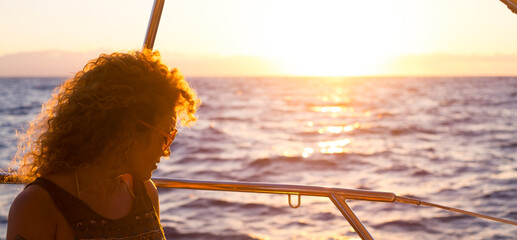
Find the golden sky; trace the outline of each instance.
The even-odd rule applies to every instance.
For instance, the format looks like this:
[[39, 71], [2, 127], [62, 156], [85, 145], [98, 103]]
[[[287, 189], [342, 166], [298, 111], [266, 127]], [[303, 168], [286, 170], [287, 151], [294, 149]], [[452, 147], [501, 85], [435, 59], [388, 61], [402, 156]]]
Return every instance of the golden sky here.
[[[304, 75], [331, 76], [378, 75], [517, 75], [517, 15], [513, 14], [498, 0], [377, 0], [371, 1], [341, 0], [166, 0], [154, 49], [161, 51], [168, 63], [181, 69], [185, 75], [197, 76]], [[0, 75], [68, 74], [78, 70], [84, 62], [102, 52], [135, 50], [141, 48], [153, 0], [91, 0], [87, 1], [71, 0], [0, 0], [0, 27], [2, 34], [0, 41]], [[39, 65], [32, 67], [22, 63], [30, 57], [31, 64]]]

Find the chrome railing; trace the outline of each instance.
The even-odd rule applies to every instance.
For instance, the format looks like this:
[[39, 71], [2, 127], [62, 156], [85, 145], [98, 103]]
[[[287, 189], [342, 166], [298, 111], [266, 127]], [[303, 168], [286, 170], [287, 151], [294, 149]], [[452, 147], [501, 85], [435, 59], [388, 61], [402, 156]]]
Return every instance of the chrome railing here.
[[[213, 190], [218, 191], [241, 192], [266, 193], [273, 194], [287, 194], [289, 207], [298, 208], [301, 204], [301, 196], [306, 196], [325, 197], [329, 198], [340, 211], [354, 229], [357, 234], [364, 240], [369, 239], [374, 239], [346, 202], [346, 200], [359, 200], [379, 202], [397, 202], [406, 204], [421, 205], [445, 209], [446, 210], [508, 224], [517, 225], [517, 222], [454, 208], [423, 201], [412, 198], [397, 196], [394, 193], [341, 188], [316, 186], [261, 183], [239, 182], [213, 181], [189, 180], [179, 179], [152, 178], [157, 187], [166, 188], [195, 189], [193, 190]], [[296, 205], [292, 205], [291, 198], [292, 195], [298, 196], [298, 201]]]
[[[340, 211], [354, 229], [357, 234], [363, 239], [374, 239], [359, 219], [345, 201], [347, 199], [361, 200], [381, 202], [391, 202], [398, 201], [407, 202], [408, 198], [401, 198], [392, 193], [338, 188], [313, 186], [295, 185], [260, 183], [238, 182], [208, 181], [155, 178], [153, 180], [157, 187], [168, 188], [179, 188], [201, 190], [230, 191], [231, 192], [251, 192], [258, 193], [281, 194], [287, 194], [289, 206], [293, 208], [298, 208], [301, 204], [301, 196], [305, 196], [328, 197]], [[296, 205], [292, 205], [291, 198], [292, 194], [298, 196], [298, 200]]]

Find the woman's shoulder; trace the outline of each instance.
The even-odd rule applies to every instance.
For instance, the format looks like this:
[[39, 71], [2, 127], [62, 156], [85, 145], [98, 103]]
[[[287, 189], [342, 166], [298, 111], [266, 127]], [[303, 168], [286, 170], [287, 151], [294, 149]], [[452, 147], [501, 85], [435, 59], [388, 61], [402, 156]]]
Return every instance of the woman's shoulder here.
[[53, 200], [49, 193], [40, 185], [32, 184], [25, 188], [14, 200], [11, 206], [11, 210], [18, 210], [17, 213], [21, 213], [29, 211], [31, 213], [29, 210], [39, 210], [38, 212], [57, 210], [53, 204]]
[[38, 185], [29, 185], [15, 198], [10, 208], [8, 219], [8, 230], [7, 239], [14, 239], [15, 235], [20, 235], [28, 239], [51, 239], [55, 236], [55, 231], [58, 221], [57, 215], [58, 211], [54, 204], [52, 199], [48, 192], [42, 187]]

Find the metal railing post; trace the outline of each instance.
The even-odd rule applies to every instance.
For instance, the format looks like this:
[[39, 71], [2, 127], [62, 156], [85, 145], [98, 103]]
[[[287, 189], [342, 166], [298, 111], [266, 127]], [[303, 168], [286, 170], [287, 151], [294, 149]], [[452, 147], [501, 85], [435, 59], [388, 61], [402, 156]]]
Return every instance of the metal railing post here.
[[342, 196], [337, 195], [339, 194], [332, 193], [328, 196], [334, 204], [340, 211], [345, 218], [346, 218], [349, 223], [354, 229], [357, 234], [364, 240], [375, 240], [367, 230], [360, 220], [354, 213], [351, 208], [347, 205]]

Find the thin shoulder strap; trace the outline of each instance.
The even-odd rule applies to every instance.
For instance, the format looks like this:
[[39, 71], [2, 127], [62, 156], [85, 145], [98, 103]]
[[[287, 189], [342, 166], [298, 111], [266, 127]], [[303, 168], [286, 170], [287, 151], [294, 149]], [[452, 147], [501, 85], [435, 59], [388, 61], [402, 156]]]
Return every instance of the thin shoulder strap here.
[[154, 210], [154, 207], [146, 190], [144, 182], [136, 180], [133, 181], [134, 188], [135, 202], [137, 205], [136, 207], [138, 211], [143, 211], [147, 212], [151, 210]]

